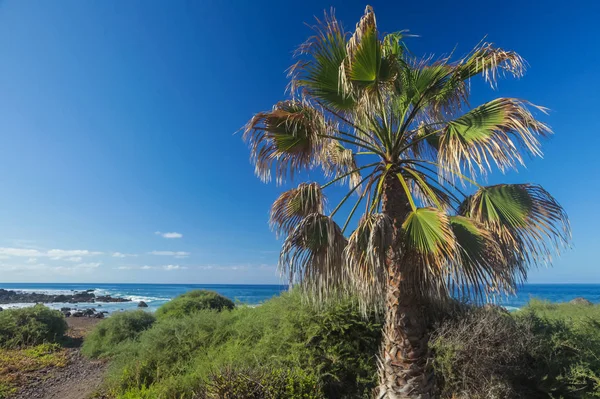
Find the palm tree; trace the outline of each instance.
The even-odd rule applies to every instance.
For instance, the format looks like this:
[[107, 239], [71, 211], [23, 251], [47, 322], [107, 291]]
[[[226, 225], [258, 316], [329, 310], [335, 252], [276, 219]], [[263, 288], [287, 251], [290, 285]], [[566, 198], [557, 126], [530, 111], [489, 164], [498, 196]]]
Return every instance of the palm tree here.
[[[380, 362], [379, 398], [432, 398], [434, 380], [429, 361], [426, 304], [459, 295], [480, 298], [512, 290], [526, 278], [529, 267], [549, 262], [551, 253], [565, 245], [571, 236], [565, 211], [547, 191], [535, 184], [503, 184], [483, 187], [476, 180], [492, 169], [505, 170], [523, 164], [523, 154], [541, 155], [539, 139], [552, 134], [548, 127], [534, 118], [532, 110], [545, 111], [527, 101], [501, 97], [471, 109], [468, 103], [471, 78], [480, 75], [494, 87], [500, 75], [522, 76], [525, 63], [518, 54], [483, 43], [459, 60], [414, 57], [404, 46], [404, 31], [383, 35], [378, 31], [374, 11], [368, 6], [353, 34], [346, 34], [332, 13], [314, 26], [315, 34], [297, 50], [298, 61], [290, 69], [290, 98], [275, 104], [272, 110], [256, 114], [245, 127], [244, 138], [249, 144], [257, 176], [269, 182], [273, 174], [279, 184], [301, 172], [318, 168], [329, 181], [304, 183], [284, 193], [273, 203], [270, 220], [274, 229], [285, 238], [280, 257], [280, 267], [293, 283], [298, 283], [314, 299], [349, 293], [357, 296], [363, 307], [379, 307], [385, 314]], [[349, 191], [329, 213], [323, 191], [336, 183], [349, 182]], [[340, 209], [350, 209], [340, 226], [336, 223]], [[357, 227], [346, 236], [350, 225]]]

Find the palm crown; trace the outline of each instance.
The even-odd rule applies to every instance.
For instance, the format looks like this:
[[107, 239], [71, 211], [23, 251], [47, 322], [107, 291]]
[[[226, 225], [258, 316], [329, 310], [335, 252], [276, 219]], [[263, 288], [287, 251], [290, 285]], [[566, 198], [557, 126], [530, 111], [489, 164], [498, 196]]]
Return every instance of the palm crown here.
[[[475, 181], [494, 167], [503, 171], [523, 164], [523, 155], [541, 156], [540, 139], [552, 134], [548, 127], [535, 119], [530, 110], [545, 110], [520, 99], [499, 98], [473, 108], [468, 107], [469, 79], [479, 74], [494, 87], [500, 75], [522, 76], [525, 63], [518, 54], [483, 43], [459, 61], [414, 58], [403, 44], [404, 32], [380, 35], [373, 10], [369, 6], [353, 34], [347, 35], [332, 15], [317, 23], [314, 36], [298, 48], [299, 61], [290, 68], [290, 99], [277, 103], [272, 110], [254, 115], [245, 128], [244, 137], [249, 143], [257, 175], [266, 182], [274, 176], [279, 183], [305, 169], [321, 168], [327, 181], [303, 183], [284, 193], [272, 205], [271, 224], [285, 238], [279, 264], [294, 282], [301, 282], [316, 296], [348, 289], [359, 296], [363, 304], [383, 304], [386, 282], [397, 265], [402, 265], [403, 278], [420, 295], [446, 297], [456, 293], [481, 295], [510, 290], [526, 277], [528, 267], [549, 261], [551, 253], [567, 243], [570, 234], [567, 218], [561, 206], [540, 186], [529, 184], [505, 184], [484, 187]], [[327, 214], [324, 191], [334, 183], [349, 183], [349, 191], [339, 203]], [[358, 210], [363, 213], [354, 231], [346, 236], [347, 228]], [[347, 200], [354, 204], [348, 215], [337, 214]]]

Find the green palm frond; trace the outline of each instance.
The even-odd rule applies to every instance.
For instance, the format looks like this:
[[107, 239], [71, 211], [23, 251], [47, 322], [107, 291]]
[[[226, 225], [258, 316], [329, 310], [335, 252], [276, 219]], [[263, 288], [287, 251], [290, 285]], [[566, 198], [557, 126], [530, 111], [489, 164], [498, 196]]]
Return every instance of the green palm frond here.
[[263, 181], [268, 182], [271, 178], [271, 169], [275, 163], [276, 181], [280, 183], [289, 175], [292, 179], [295, 172], [312, 167], [322, 147], [322, 140], [320, 136], [328, 133], [323, 114], [306, 102], [290, 101], [284, 101], [276, 104], [272, 111], [264, 112], [255, 115], [245, 127], [244, 138], [249, 144], [251, 149], [251, 157], [255, 165], [255, 172]]
[[344, 252], [346, 267], [353, 288], [364, 307], [381, 305], [387, 277], [386, 264], [389, 249], [392, 243], [393, 227], [391, 219], [387, 216], [379, 213], [373, 214], [367, 213], [361, 218], [355, 231], [351, 234]]
[[482, 225], [473, 220], [463, 216], [450, 216], [450, 222], [458, 247], [458, 260], [450, 265], [449, 275], [452, 293], [464, 297], [472, 293], [475, 298], [480, 299], [489, 294], [508, 292], [513, 292], [520, 280], [520, 275], [515, 275], [507, 265], [507, 261], [495, 236]]
[[317, 25], [313, 27], [315, 35], [311, 37], [297, 49], [296, 56], [302, 58], [289, 69], [291, 92], [303, 91], [335, 110], [350, 110], [355, 103], [353, 96], [345, 92], [340, 88], [341, 72], [341, 67], [347, 57], [346, 46], [346, 35], [338, 22], [333, 15], [326, 14], [323, 21], [317, 19]]
[[456, 240], [447, 215], [439, 210], [431, 208], [418, 208], [409, 214], [402, 226], [403, 230], [403, 240], [405, 251], [402, 261], [406, 266], [406, 278], [426, 296], [438, 296], [443, 297], [448, 291], [446, 281], [448, 270], [448, 264], [455, 261], [457, 257], [457, 249]]
[[318, 299], [344, 288], [349, 283], [343, 260], [343, 251], [347, 244], [347, 240], [343, 235], [339, 226], [330, 218], [324, 215], [316, 213], [307, 216], [290, 232], [283, 244], [280, 256], [279, 266], [282, 273], [287, 275], [291, 283], [300, 283], [309, 290], [310, 295]]
[[345, 73], [341, 75], [341, 83], [345, 85], [346, 92], [351, 92], [352, 88], [348, 86], [350, 81], [364, 87], [368, 87], [378, 82], [380, 69], [382, 60], [382, 53], [381, 44], [378, 37], [375, 15], [371, 7], [367, 6], [365, 13], [357, 25], [354, 33], [348, 41], [347, 46], [347, 59], [348, 69]]
[[270, 215], [270, 226], [279, 234], [287, 234], [301, 222], [306, 217], [311, 214], [321, 214], [324, 212], [325, 198], [318, 183], [301, 183], [298, 187], [282, 193], [272, 205]]
[[[460, 172], [461, 167], [466, 167], [472, 175], [476, 173], [476, 169], [483, 173], [491, 168], [490, 160], [502, 171], [508, 168], [514, 168], [519, 164], [523, 164], [522, 151], [528, 152], [531, 156], [542, 156], [538, 137], [546, 137], [551, 134], [551, 130], [544, 124], [536, 120], [527, 108], [528, 103], [516, 99], [500, 98], [482, 105], [449, 122], [439, 138], [439, 163], [447, 166], [450, 171]], [[532, 106], [543, 111], [541, 107]]]
[[495, 235], [503, 250], [508, 263], [514, 267], [524, 276], [529, 265], [545, 264], [551, 260], [552, 253], [558, 253], [563, 247], [567, 246], [570, 239], [570, 227], [565, 211], [555, 199], [545, 190], [541, 186], [526, 184], [506, 184], [486, 187], [482, 188], [464, 201], [459, 210], [460, 214], [473, 219], [482, 224]]

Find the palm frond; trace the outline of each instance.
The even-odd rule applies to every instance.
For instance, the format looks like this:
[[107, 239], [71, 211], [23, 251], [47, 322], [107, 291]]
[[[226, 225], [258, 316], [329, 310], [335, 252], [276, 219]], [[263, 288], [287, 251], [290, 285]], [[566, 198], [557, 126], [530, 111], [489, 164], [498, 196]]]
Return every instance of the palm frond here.
[[520, 273], [515, 274], [511, 267], [507, 267], [507, 261], [495, 236], [481, 224], [464, 216], [450, 216], [450, 222], [458, 247], [458, 259], [450, 265], [449, 275], [450, 289], [457, 297], [473, 297], [477, 299], [487, 298], [489, 294], [506, 293], [512, 293], [521, 279]]
[[371, 306], [381, 306], [385, 297], [384, 295], [387, 279], [386, 262], [388, 251], [392, 244], [393, 228], [391, 219], [387, 216], [379, 213], [373, 214], [367, 213], [361, 218], [355, 231], [351, 234], [344, 252], [346, 267], [353, 291], [365, 309]]
[[354, 151], [346, 148], [340, 143], [334, 139], [328, 141], [323, 148], [322, 165], [326, 175], [335, 177], [336, 178], [347, 175], [339, 180], [343, 183], [349, 179], [350, 183], [350, 188], [352, 188], [359, 184], [362, 179], [355, 158]]
[[552, 133], [549, 127], [535, 119], [527, 107], [527, 104], [545, 112], [544, 109], [516, 99], [506, 98], [500, 98], [482, 105], [468, 112], [462, 116], [448, 123], [441, 135], [439, 141], [439, 163], [445, 166], [452, 172], [459, 172], [464, 165], [472, 175], [477, 171], [484, 173], [491, 168], [491, 160], [502, 171], [524, 163], [520, 151], [522, 150], [533, 156], [541, 156], [539, 137], [546, 137]]
[[283, 243], [279, 263], [279, 267], [282, 273], [287, 274], [291, 283], [300, 283], [309, 295], [316, 300], [322, 300], [335, 293], [345, 289], [348, 279], [348, 275], [344, 267], [343, 254], [347, 241], [343, 235], [339, 226], [330, 218], [321, 214], [315, 213], [307, 216], [293, 229]]
[[459, 79], [464, 81], [474, 76], [481, 74], [488, 83], [495, 89], [498, 77], [508, 72], [515, 77], [522, 77], [525, 71], [525, 62], [520, 55], [512, 51], [508, 51], [495, 47], [490, 43], [484, 43], [476, 48], [466, 57], [459, 62], [456, 68], [456, 74]]
[[551, 263], [551, 254], [558, 253], [570, 242], [570, 227], [565, 211], [560, 205], [548, 192], [538, 185], [522, 184], [503, 184], [482, 188], [465, 200], [459, 209], [459, 213], [475, 220], [483, 225], [492, 232], [501, 246], [508, 265], [513, 268], [525, 278], [528, 266]]
[[404, 272], [411, 287], [416, 287], [424, 296], [433, 297], [445, 297], [449, 291], [446, 282], [448, 270], [448, 264], [454, 262], [457, 256], [457, 249], [456, 240], [447, 215], [434, 208], [418, 208], [409, 214], [402, 226], [403, 232], [403, 243], [405, 247], [405, 252], [402, 259], [405, 268]]
[[325, 198], [318, 183], [301, 183], [298, 187], [282, 193], [272, 205], [270, 215], [270, 224], [272, 229], [276, 231], [278, 235], [284, 234], [288, 234], [308, 215], [317, 213], [321, 214], [324, 212]]
[[316, 155], [320, 153], [322, 146], [322, 140], [320, 136], [327, 133], [327, 127], [322, 113], [308, 103], [290, 100], [277, 103], [272, 111], [262, 112], [254, 116], [245, 127], [244, 140], [248, 142], [251, 150], [251, 159], [255, 164], [255, 174], [266, 182], [271, 181], [271, 171], [274, 164], [277, 183], [282, 183], [286, 176], [292, 178], [298, 170], [311, 168], [315, 163]]
[[343, 91], [340, 85], [341, 76], [340, 71], [347, 56], [346, 47], [346, 36], [340, 24], [332, 13], [325, 15], [323, 21], [317, 19], [317, 24], [313, 28], [315, 35], [311, 37], [297, 49], [296, 56], [302, 58], [289, 69], [290, 85], [291, 91], [295, 93], [299, 90], [303, 90], [312, 97], [318, 99], [331, 108], [342, 111], [351, 109], [354, 105], [355, 101], [351, 94]]

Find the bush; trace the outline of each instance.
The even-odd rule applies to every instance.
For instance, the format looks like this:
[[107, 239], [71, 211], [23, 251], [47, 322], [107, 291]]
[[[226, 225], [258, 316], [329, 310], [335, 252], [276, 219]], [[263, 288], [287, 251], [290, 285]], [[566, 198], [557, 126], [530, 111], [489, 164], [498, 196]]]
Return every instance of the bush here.
[[212, 399], [231, 398], [258, 399], [319, 399], [324, 398], [319, 386], [319, 382], [314, 375], [300, 369], [234, 369], [226, 368], [210, 376], [207, 384], [199, 396]]
[[156, 314], [157, 318], [176, 317], [182, 317], [201, 310], [212, 310], [221, 311], [225, 309], [230, 310], [234, 308], [235, 304], [229, 299], [212, 291], [200, 290], [194, 290], [183, 294], [166, 303], [157, 310]]
[[151, 327], [155, 320], [154, 314], [140, 310], [135, 311], [119, 312], [113, 314], [108, 318], [100, 322], [95, 328], [86, 338], [81, 351], [87, 356], [95, 358], [109, 356], [117, 352], [117, 348], [122, 349], [120, 346], [126, 341], [135, 339], [145, 330]]
[[600, 307], [595, 307], [567, 304], [551, 304], [533, 300], [527, 308], [512, 314], [495, 307], [481, 308], [467, 308], [461, 313], [457, 313], [434, 332], [431, 346], [435, 354], [434, 364], [437, 374], [440, 398], [583, 398], [600, 397]]
[[[230, 387], [231, 381], [245, 379], [251, 384], [239, 389], [254, 389], [257, 381], [269, 380], [269, 389], [302, 392], [303, 397], [312, 398], [321, 393], [329, 398], [356, 398], [370, 392], [376, 383], [376, 356], [379, 346], [381, 326], [373, 316], [365, 321], [352, 301], [335, 302], [316, 309], [303, 302], [296, 292], [270, 300], [257, 308], [239, 307], [230, 312], [202, 311], [180, 318], [162, 318], [150, 329], [141, 334], [138, 341], [130, 345], [115, 357], [109, 376], [109, 385], [115, 397], [196, 398], [200, 391], [208, 394], [217, 387]], [[246, 370], [260, 370], [243, 377]]]
[[68, 327], [63, 315], [59, 311], [50, 309], [42, 305], [34, 305], [36, 306], [17, 309], [11, 309], [0, 312], [0, 347], [5, 348], [12, 348], [56, 342], [62, 339]]

